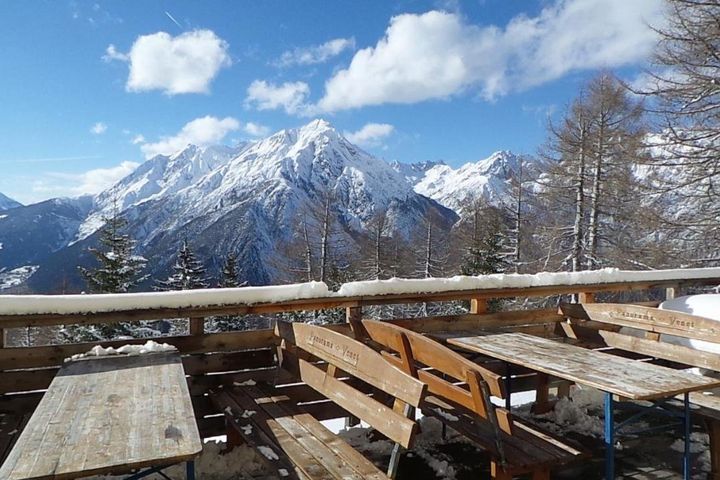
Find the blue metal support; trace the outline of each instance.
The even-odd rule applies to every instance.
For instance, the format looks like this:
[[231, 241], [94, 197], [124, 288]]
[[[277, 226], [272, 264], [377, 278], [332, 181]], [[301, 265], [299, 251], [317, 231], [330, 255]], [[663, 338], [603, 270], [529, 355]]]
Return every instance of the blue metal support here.
[[604, 427], [605, 451], [606, 460], [605, 471], [605, 480], [614, 480], [615, 476], [614, 467], [614, 430], [613, 407], [613, 398], [612, 393], [606, 392], [604, 406], [605, 413], [604, 418], [605, 423]]
[[684, 417], [683, 421], [684, 425], [684, 443], [683, 466], [683, 476], [684, 480], [690, 480], [691, 476], [690, 449], [691, 419], [691, 414], [689, 397], [689, 393], [684, 393]]
[[505, 371], [506, 375], [505, 382], [506, 395], [505, 402], [505, 406], [508, 411], [511, 411], [512, 407], [511, 397], [512, 393], [512, 370], [510, 362], [505, 362]]

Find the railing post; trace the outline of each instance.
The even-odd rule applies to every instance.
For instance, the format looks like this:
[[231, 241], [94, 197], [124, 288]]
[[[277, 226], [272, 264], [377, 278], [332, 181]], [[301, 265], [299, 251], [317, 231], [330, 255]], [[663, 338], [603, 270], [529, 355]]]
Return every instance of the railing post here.
[[346, 322], [350, 324], [351, 329], [356, 339], [360, 340], [364, 340], [367, 336], [367, 332], [362, 324], [362, 307], [346, 307]]
[[6, 346], [6, 330], [1, 328], [0, 329], [0, 348], [5, 348]]
[[470, 314], [480, 314], [487, 313], [487, 299], [483, 298], [472, 298], [470, 301]]
[[666, 300], [670, 300], [676, 298], [678, 294], [679, 286], [680, 285], [674, 285], [667, 287], [665, 290], [665, 298]]
[[595, 294], [592, 292], [583, 292], [579, 293], [578, 298], [579, 303], [594, 303], [595, 301]]
[[204, 325], [205, 321], [204, 317], [194, 317], [189, 319], [189, 331], [190, 335], [202, 335], [204, 332]]

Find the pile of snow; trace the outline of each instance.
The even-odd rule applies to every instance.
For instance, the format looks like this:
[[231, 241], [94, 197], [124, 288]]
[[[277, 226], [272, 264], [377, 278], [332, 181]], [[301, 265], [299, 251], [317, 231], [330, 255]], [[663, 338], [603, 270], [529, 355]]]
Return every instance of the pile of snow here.
[[572, 389], [569, 398], [561, 398], [554, 406], [553, 410], [545, 414], [539, 415], [533, 415], [529, 413], [529, 409], [522, 409], [518, 413], [527, 415], [533, 418], [548, 421], [542, 423], [545, 428], [551, 432], [562, 436], [568, 431], [600, 438], [604, 435], [604, 421], [600, 414], [603, 410], [603, 393], [593, 388], [579, 385]]
[[331, 295], [327, 285], [321, 282], [307, 282], [309, 283], [258, 287], [226, 288], [161, 292], [113, 294], [73, 295], [13, 295], [3, 296], [0, 305], [0, 315], [47, 314], [71, 314], [108, 312], [124, 310], [155, 309], [173, 309], [230, 305], [247, 305], [326, 297]]
[[535, 274], [497, 274], [477, 276], [456, 276], [449, 278], [404, 279], [396, 278], [385, 280], [377, 280], [353, 282], [342, 285], [337, 294], [341, 296], [366, 296], [392, 294], [408, 294], [508, 288], [522, 288], [567, 285], [580, 285], [645, 281], [664, 281], [669, 280], [715, 278], [720, 277], [720, 268], [682, 269], [644, 271], [628, 271], [615, 268], [605, 268], [597, 270], [577, 272], [543, 272]]
[[97, 357], [119, 355], [139, 355], [151, 353], [168, 352], [178, 351], [175, 347], [166, 343], [161, 344], [151, 340], [142, 345], [137, 345], [127, 344], [116, 349], [112, 347], [103, 347], [99, 345], [95, 345], [92, 349], [85, 353], [72, 355], [69, 360], [77, 360], [89, 357]]
[[[21, 285], [28, 279], [38, 270], [39, 266], [35, 265], [29, 265], [20, 267], [7, 271], [0, 271], [0, 290], [7, 289]], [[2, 245], [0, 242], [0, 249]]]
[[720, 321], [720, 294], [700, 294], [680, 297], [663, 302], [659, 308], [665, 310], [670, 310], [698, 316]]

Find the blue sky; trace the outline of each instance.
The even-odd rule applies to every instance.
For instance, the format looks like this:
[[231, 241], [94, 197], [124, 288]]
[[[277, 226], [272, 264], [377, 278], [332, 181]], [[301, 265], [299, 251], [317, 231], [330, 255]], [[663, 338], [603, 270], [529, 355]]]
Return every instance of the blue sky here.
[[4, 1], [0, 32], [0, 191], [26, 204], [53, 197], [93, 193], [113, 182], [154, 153], [169, 153], [190, 141], [201, 144], [246, 141], [283, 128], [299, 126], [318, 116], [326, 119], [363, 147], [382, 158], [407, 162], [441, 158], [453, 166], [483, 158], [499, 148], [532, 154], [543, 141], [548, 116], [558, 116], [582, 83], [601, 68], [609, 68], [631, 81], [645, 65], [656, 39], [647, 25], [661, 22], [662, 0], [593, 0], [351, 1], [106, 1]]

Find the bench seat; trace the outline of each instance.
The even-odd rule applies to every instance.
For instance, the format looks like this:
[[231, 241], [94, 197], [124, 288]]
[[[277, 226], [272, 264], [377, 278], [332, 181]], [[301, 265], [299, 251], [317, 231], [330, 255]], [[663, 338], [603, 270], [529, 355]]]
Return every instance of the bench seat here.
[[326, 480], [346, 479], [351, 480], [388, 480], [387, 476], [372, 463], [343, 440], [329, 430], [317, 419], [286, 401], [282, 401], [283, 395], [278, 395], [271, 386], [264, 384], [253, 386], [234, 387], [213, 392], [211, 397], [216, 406], [225, 412], [228, 431], [228, 442], [232, 444], [231, 437], [239, 440], [258, 450], [270, 468], [275, 468], [279, 477]]

